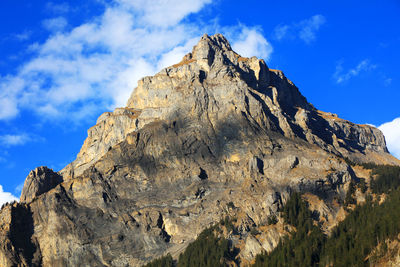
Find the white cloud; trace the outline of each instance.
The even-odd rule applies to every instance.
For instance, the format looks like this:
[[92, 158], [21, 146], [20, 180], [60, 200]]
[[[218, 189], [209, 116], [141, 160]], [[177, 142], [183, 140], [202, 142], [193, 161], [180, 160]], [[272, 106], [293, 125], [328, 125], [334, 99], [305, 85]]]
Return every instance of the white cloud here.
[[4, 192], [3, 189], [3, 188], [0, 184], [0, 205], [1, 205], [8, 202], [18, 201], [18, 198], [13, 195], [12, 194], [8, 192]]
[[348, 70], [349, 71], [344, 71], [342, 66], [343, 62], [342, 61], [337, 64], [336, 69], [336, 70], [333, 76], [335, 79], [337, 83], [342, 83], [349, 80], [350, 79], [357, 76], [362, 72], [366, 72], [372, 70], [376, 68], [376, 65], [370, 63], [369, 59], [365, 59], [360, 62], [356, 67]]
[[19, 134], [10, 134], [0, 135], [0, 146], [10, 147], [13, 146], [23, 145], [29, 142], [44, 142], [45, 139], [42, 137], [30, 134], [25, 133], [21, 133]]
[[245, 57], [249, 57], [256, 56], [263, 59], [268, 60], [273, 50], [271, 45], [264, 37], [261, 32], [254, 28], [248, 28], [243, 25], [241, 31], [231, 46], [236, 52]]
[[149, 24], [155, 26], [166, 27], [171, 26], [176, 24], [189, 14], [198, 12], [201, 9], [207, 4], [211, 3], [211, 0], [198, 0], [192, 1], [170, 0], [155, 0], [151, 1], [145, 0], [138, 0], [134, 1], [130, 0], [116, 0], [120, 3], [125, 7], [133, 9], [140, 12], [140, 17], [139, 22], [145, 24]]
[[9, 98], [7, 97], [8, 93], [7, 91], [5, 95], [4, 93], [3, 96], [0, 91], [0, 119], [6, 119], [15, 117], [19, 112], [18, 107], [17, 109], [16, 101], [13, 96]]
[[[61, 119], [76, 122], [87, 119], [106, 108], [111, 109], [117, 106], [124, 106], [130, 94], [141, 77], [153, 74], [161, 68], [179, 62], [182, 56], [187, 53], [204, 32], [214, 32], [218, 26], [205, 24], [201, 22], [191, 23], [185, 20], [185, 16], [198, 11], [212, 0], [181, 1], [173, 0], [132, 1], [124, 0], [117, 0], [111, 4], [107, 4], [103, 15], [91, 19], [86, 23], [66, 31], [51, 34], [47, 40], [41, 44], [35, 43], [27, 48], [36, 55], [19, 67], [17, 74], [0, 76], [0, 120], [15, 118], [23, 110], [33, 113], [44, 119]], [[273, 49], [259, 30], [240, 25], [232, 30], [233, 46], [245, 55], [267, 58]], [[62, 23], [49, 22], [63, 26]]]
[[42, 24], [44, 28], [51, 32], [56, 32], [64, 30], [65, 28], [68, 24], [67, 20], [63, 17], [58, 17], [54, 18], [48, 19], [42, 21]]
[[[202, 32], [198, 25], [179, 22], [186, 9], [186, 15], [197, 10], [208, 1], [194, 1], [194, 8], [188, 6], [184, 10], [182, 5], [171, 3], [169, 9], [176, 7], [181, 14], [178, 18], [174, 12], [163, 13], [164, 18], [173, 17], [168, 24], [175, 23], [174, 27], [166, 28], [143, 23], [148, 15], [156, 12], [150, 7], [158, 5], [159, 1], [147, 1], [140, 10], [126, 9], [126, 3], [106, 6], [104, 14], [67, 32], [59, 33], [52, 35], [42, 44], [34, 44], [38, 55], [23, 65], [17, 75], [0, 77], [0, 119], [6, 119], [13, 118], [18, 115], [21, 109], [30, 110], [46, 118], [57, 118], [67, 115], [72, 120], [83, 118], [85, 114], [92, 114], [107, 107], [123, 106], [136, 84], [137, 80], [143, 76], [153, 74], [159, 65], [159, 59], [163, 58], [163, 65], [172, 64], [164, 55], [178, 46], [187, 47], [187, 43], [195, 37], [201, 36]], [[44, 22], [49, 28], [60, 27], [64, 24], [62, 20]], [[168, 1], [162, 1], [165, 6]]]
[[298, 38], [302, 40], [308, 44], [316, 40], [316, 34], [322, 25], [326, 23], [326, 18], [322, 15], [318, 14], [306, 19], [299, 22], [295, 22], [289, 25], [278, 25], [274, 30], [274, 35], [275, 39], [279, 40], [286, 39], [293, 39]]
[[387, 146], [392, 155], [400, 159], [400, 117], [399, 117], [390, 122], [385, 123], [379, 126], [378, 128], [382, 131], [384, 135], [386, 140]]
[[5, 135], [1, 135], [0, 138], [0, 144], [4, 145], [5, 146], [11, 146], [22, 145], [30, 141], [32, 139], [26, 134], [13, 135], [11, 134], [7, 134]]
[[316, 38], [316, 33], [319, 29], [326, 21], [325, 17], [321, 15], [315, 15], [308, 19], [303, 21], [299, 23], [300, 29], [299, 35], [300, 39], [301, 39], [307, 43], [309, 43], [315, 40]]

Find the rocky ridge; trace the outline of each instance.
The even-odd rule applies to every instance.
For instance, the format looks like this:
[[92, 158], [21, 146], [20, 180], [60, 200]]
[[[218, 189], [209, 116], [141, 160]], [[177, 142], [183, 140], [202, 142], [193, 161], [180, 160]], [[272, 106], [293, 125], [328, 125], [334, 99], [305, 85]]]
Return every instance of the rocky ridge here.
[[[242, 248], [237, 262], [244, 266], [263, 250], [270, 251], [287, 230], [280, 220], [276, 225], [267, 225], [267, 218], [278, 211], [293, 190], [307, 193], [309, 199], [323, 202], [315, 207], [324, 215], [327, 231], [343, 215], [343, 208], [335, 204], [337, 199], [344, 199], [348, 184], [359, 176], [359, 171], [348, 165], [343, 158], [359, 162], [373, 162], [399, 165], [399, 161], [388, 153], [383, 135], [378, 129], [367, 125], [358, 125], [318, 110], [308, 102], [295, 85], [280, 71], [270, 69], [262, 59], [242, 57], [232, 50], [227, 40], [220, 33], [212, 36], [204, 35], [191, 53], [187, 54], [180, 63], [166, 68], [154, 76], [141, 79], [128, 101], [126, 107], [102, 114], [95, 125], [88, 130], [88, 135], [76, 160], [57, 173], [41, 166], [28, 176], [21, 197], [21, 204], [7, 205], [0, 213], [0, 238], [4, 241], [0, 251], [0, 266], [138, 266], [166, 253], [176, 256], [205, 228], [218, 222], [227, 215], [236, 218], [238, 233], [228, 235], [234, 246]], [[15, 232], [25, 235], [24, 245], [13, 238]], [[27, 227], [21, 227], [19, 220], [31, 221]], [[250, 233], [256, 227], [261, 234], [255, 236]]]

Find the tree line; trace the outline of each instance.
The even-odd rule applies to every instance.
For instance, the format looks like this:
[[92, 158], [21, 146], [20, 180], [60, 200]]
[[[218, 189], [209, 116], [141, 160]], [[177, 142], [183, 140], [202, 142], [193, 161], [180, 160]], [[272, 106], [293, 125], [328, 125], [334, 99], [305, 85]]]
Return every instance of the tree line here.
[[[262, 253], [256, 257], [254, 267], [273, 266], [369, 266], [372, 260], [368, 257], [376, 246], [386, 240], [395, 238], [400, 232], [400, 167], [394, 166], [380, 166], [372, 164], [365, 164], [364, 168], [371, 169], [370, 191], [374, 194], [385, 194], [386, 198], [384, 202], [380, 204], [377, 196], [374, 201], [372, 196], [367, 193], [366, 202], [361, 205], [356, 205], [354, 209], [349, 211], [347, 217], [334, 228], [330, 236], [326, 236], [315, 223], [307, 202], [303, 200], [300, 193], [294, 192], [281, 211], [281, 216], [287, 224], [293, 225], [296, 230], [281, 239], [277, 247], [269, 253]], [[169, 254], [146, 265], [146, 267], [193, 266], [228, 266], [229, 262], [234, 261], [236, 255], [229, 241], [219, 234], [221, 231], [217, 225], [203, 231], [194, 242], [190, 244], [175, 263]], [[358, 184], [352, 183], [349, 192], [346, 196], [345, 204], [356, 204], [352, 196], [357, 185], [364, 193], [368, 189], [364, 180], [360, 180]], [[231, 228], [230, 220], [226, 218], [219, 223]]]

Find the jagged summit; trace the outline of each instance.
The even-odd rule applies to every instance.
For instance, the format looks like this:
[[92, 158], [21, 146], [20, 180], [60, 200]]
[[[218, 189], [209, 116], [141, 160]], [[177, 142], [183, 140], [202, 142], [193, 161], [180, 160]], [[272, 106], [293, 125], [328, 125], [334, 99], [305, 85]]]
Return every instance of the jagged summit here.
[[136, 131], [153, 121], [192, 120], [191, 124], [208, 125], [213, 128], [222, 121], [248, 126], [260, 130], [277, 132], [288, 138], [299, 138], [316, 145], [331, 153], [348, 157], [356, 161], [366, 161], [365, 152], [390, 164], [397, 161], [388, 155], [384, 137], [380, 131], [374, 127], [357, 125], [317, 110], [310, 104], [293, 83], [280, 71], [269, 69], [264, 60], [255, 57], [245, 58], [234, 52], [226, 38], [220, 34], [209, 36], [205, 34], [193, 48], [192, 52], [185, 55], [181, 62], [164, 69], [155, 75], [142, 78], [132, 93], [125, 108], [119, 109], [112, 113], [107, 112], [98, 119], [97, 124], [88, 131], [88, 137], [76, 160], [61, 172], [66, 176], [79, 175], [107, 152], [109, 148], [124, 140], [130, 132]]
[[[210, 64], [212, 60], [211, 60], [215, 51], [220, 51], [228, 55], [232, 54], [237, 55], [232, 49], [228, 40], [221, 34], [216, 34], [211, 36], [204, 34], [201, 38], [197, 45], [194, 46], [192, 52], [188, 54], [195, 60], [200, 60], [205, 59], [210, 60]], [[187, 58], [190, 59], [192, 58]]]
[[232, 63], [236, 64], [240, 57], [242, 59], [237, 53], [235, 53], [232, 49], [228, 40], [221, 34], [216, 34], [211, 36], [204, 34], [201, 38], [199, 42], [194, 46], [192, 52], [187, 54], [180, 63], [173, 65], [173, 67], [178, 67], [185, 64], [188, 64], [195, 61], [202, 66], [207, 70], [211, 67], [215, 60], [217, 64], [228, 64], [228, 60]]
[[[252, 261], [257, 253], [271, 250], [287, 232], [282, 220], [275, 225], [267, 225], [269, 216], [276, 216], [292, 191], [307, 193], [310, 199], [318, 199], [318, 211], [324, 219], [321, 223], [327, 232], [345, 212], [341, 206], [351, 181], [356, 182], [366, 173], [347, 164], [345, 158], [355, 161], [396, 164], [400, 162], [388, 154], [382, 133], [374, 127], [354, 124], [331, 114], [319, 111], [309, 103], [294, 84], [281, 71], [271, 70], [262, 59], [242, 57], [233, 51], [225, 38], [218, 34], [212, 36], [204, 35], [196, 46], [178, 63], [162, 70], [154, 76], [144, 77], [133, 91], [125, 107], [101, 115], [94, 126], [88, 130], [88, 136], [75, 160], [58, 173], [46, 168], [38, 168], [27, 177], [20, 203], [7, 206], [0, 212], [0, 260], [0, 266], [139, 266], [168, 252], [176, 258], [201, 231], [228, 216], [235, 217], [236, 236], [230, 239], [232, 245], [239, 249], [238, 262], [244, 265]], [[256, 235], [251, 235], [251, 228], [260, 232]]]

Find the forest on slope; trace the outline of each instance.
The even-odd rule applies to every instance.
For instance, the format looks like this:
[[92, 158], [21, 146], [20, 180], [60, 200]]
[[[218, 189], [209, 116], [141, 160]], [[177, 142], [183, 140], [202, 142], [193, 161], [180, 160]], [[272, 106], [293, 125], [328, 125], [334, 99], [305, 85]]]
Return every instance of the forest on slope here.
[[[358, 183], [351, 182], [344, 204], [349, 212], [345, 219], [333, 229], [330, 236], [326, 235], [315, 222], [307, 202], [303, 200], [301, 193], [294, 192], [281, 210], [280, 215], [286, 223], [293, 226], [295, 230], [280, 240], [278, 246], [271, 252], [257, 255], [253, 267], [270, 266], [368, 266], [378, 259], [372, 254], [377, 246], [382, 245], [380, 253], [384, 255], [387, 249], [385, 241], [394, 239], [400, 234], [400, 167], [384, 165], [362, 164], [365, 169], [371, 169], [370, 191], [362, 178]], [[233, 227], [228, 218], [213, 227], [204, 230], [193, 243], [191, 243], [175, 262], [170, 254], [149, 263], [145, 267], [194, 266], [231, 266], [236, 263], [235, 257], [238, 253], [228, 240], [223, 237], [221, 227], [229, 228]], [[353, 195], [357, 186], [366, 194], [366, 202], [360, 205], [356, 205]], [[352, 161], [348, 163], [355, 165]]]

